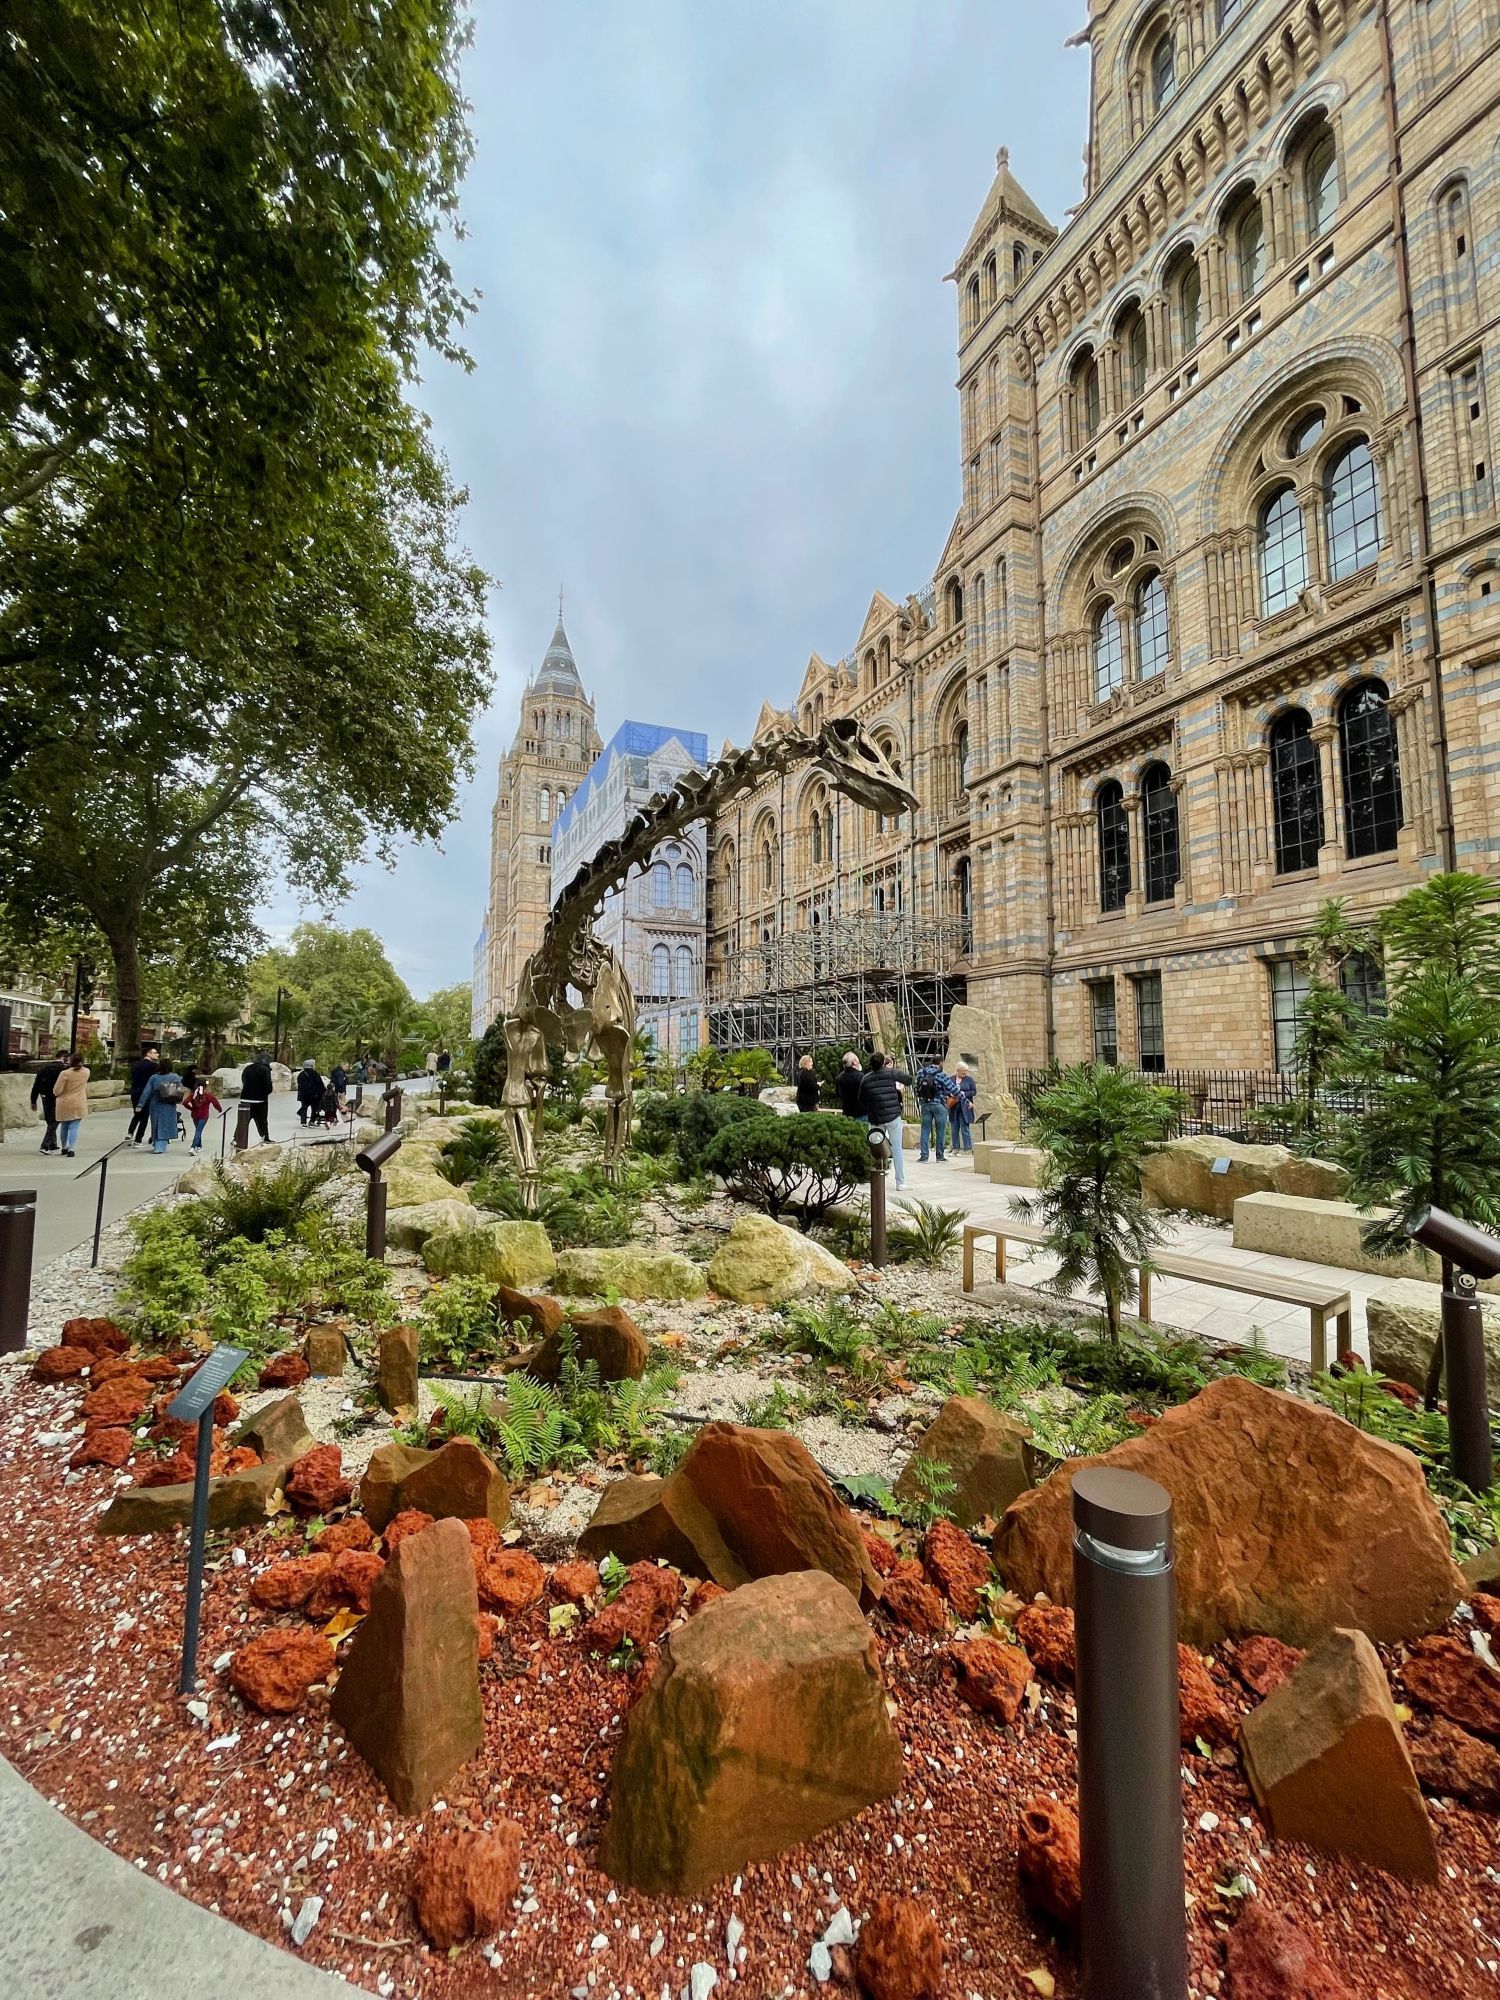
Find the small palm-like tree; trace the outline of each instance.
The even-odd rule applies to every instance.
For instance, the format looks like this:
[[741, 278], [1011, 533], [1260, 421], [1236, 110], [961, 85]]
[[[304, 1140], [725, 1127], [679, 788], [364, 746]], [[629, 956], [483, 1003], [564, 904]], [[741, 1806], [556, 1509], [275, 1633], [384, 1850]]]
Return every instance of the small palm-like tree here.
[[1104, 1299], [1109, 1338], [1119, 1340], [1121, 1303], [1134, 1269], [1150, 1269], [1150, 1253], [1166, 1235], [1162, 1222], [1145, 1204], [1141, 1187], [1141, 1166], [1163, 1145], [1182, 1106], [1178, 1094], [1111, 1065], [1090, 1062], [1068, 1070], [1036, 1100], [1029, 1131], [1045, 1153], [1039, 1193], [1017, 1204], [1017, 1213], [1048, 1228], [1044, 1246], [1060, 1259], [1055, 1285], [1066, 1294], [1091, 1285]]
[[240, 1003], [222, 996], [205, 996], [184, 1010], [183, 1024], [189, 1035], [201, 1045], [200, 1067], [210, 1073], [217, 1065], [227, 1033], [239, 1018]]

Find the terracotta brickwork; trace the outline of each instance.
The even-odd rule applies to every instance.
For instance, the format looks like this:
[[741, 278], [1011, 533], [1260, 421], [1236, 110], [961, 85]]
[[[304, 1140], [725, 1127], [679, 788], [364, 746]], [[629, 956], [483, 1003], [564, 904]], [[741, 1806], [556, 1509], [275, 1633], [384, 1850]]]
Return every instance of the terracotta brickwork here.
[[913, 822], [886, 829], [794, 775], [713, 825], [709, 995], [726, 992], [760, 940], [897, 905], [916, 922], [962, 916], [970, 928], [944, 944], [974, 1003], [1000, 1010], [1013, 1063], [1083, 1057], [1111, 1030], [1121, 1060], [1264, 1068], [1276, 1061], [1272, 987], [1326, 897], [1341, 896], [1361, 921], [1440, 866], [1500, 867], [1500, 529], [1494, 472], [1500, 368], [1500, 0], [1093, 0], [1088, 31], [1093, 76], [1087, 198], [1058, 235], [999, 160], [996, 181], [956, 266], [963, 502], [926, 600], [876, 598], [845, 661], [810, 661], [793, 714], [855, 713], [885, 738], [925, 804]]

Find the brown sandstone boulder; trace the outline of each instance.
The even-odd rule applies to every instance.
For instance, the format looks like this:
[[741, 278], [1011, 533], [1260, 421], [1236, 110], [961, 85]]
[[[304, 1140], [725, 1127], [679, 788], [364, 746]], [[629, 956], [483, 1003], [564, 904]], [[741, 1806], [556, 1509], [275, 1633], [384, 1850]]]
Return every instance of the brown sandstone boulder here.
[[326, 1637], [301, 1629], [277, 1629], [258, 1635], [236, 1651], [229, 1667], [229, 1678], [236, 1692], [249, 1705], [267, 1714], [289, 1714], [299, 1707], [310, 1687], [331, 1677], [335, 1662], [335, 1648]]
[[823, 1571], [802, 1571], [754, 1580], [713, 1603], [663, 1641], [653, 1677], [628, 1716], [612, 1772], [609, 1817], [600, 1847], [600, 1863], [612, 1877], [650, 1892], [698, 1894], [711, 1883], [807, 1840], [901, 1786], [903, 1751], [889, 1717], [872, 1635], [850, 1592]]
[[930, 1912], [914, 1898], [880, 1893], [861, 1927], [855, 1954], [855, 1971], [860, 1991], [871, 2000], [941, 2000], [944, 1954], [941, 1936]]
[[628, 1565], [638, 1561], [666, 1561], [686, 1575], [713, 1579], [732, 1588], [747, 1580], [747, 1573], [729, 1550], [714, 1520], [688, 1484], [643, 1474], [617, 1480], [605, 1489], [588, 1526], [578, 1540], [578, 1554], [598, 1561], [608, 1554]]
[[558, 1330], [566, 1316], [566, 1309], [561, 1301], [548, 1295], [530, 1295], [500, 1283], [496, 1295], [496, 1308], [499, 1321], [522, 1340], [544, 1341]]
[[977, 1396], [950, 1397], [919, 1442], [894, 1487], [898, 1498], [920, 1498], [913, 1464], [922, 1460], [946, 1465], [956, 1487], [944, 1502], [954, 1524], [965, 1529], [988, 1517], [999, 1517], [1018, 1496], [1028, 1491], [1031, 1483], [1023, 1459], [1022, 1444], [1030, 1435], [1029, 1428]]
[[[151, 1488], [137, 1486], [117, 1494], [107, 1510], [95, 1522], [95, 1532], [102, 1535], [155, 1533], [172, 1530], [191, 1521], [194, 1487], [190, 1479], [179, 1483]], [[280, 1463], [272, 1462], [210, 1478], [208, 1523], [209, 1529], [229, 1529], [254, 1525], [270, 1517], [281, 1487], [284, 1469]]]
[[407, 1324], [381, 1330], [379, 1337], [376, 1383], [377, 1397], [382, 1407], [392, 1413], [417, 1409], [419, 1392], [419, 1336], [415, 1327]]
[[1024, 1804], [1017, 1832], [1017, 1863], [1022, 1890], [1034, 1907], [1069, 1929], [1077, 1924], [1081, 1905], [1081, 1862], [1079, 1822], [1072, 1807], [1038, 1793]]
[[495, 1932], [502, 1925], [520, 1885], [519, 1862], [523, 1831], [516, 1822], [504, 1820], [492, 1831], [447, 1831], [428, 1835], [418, 1860], [412, 1889], [418, 1922], [433, 1946], [446, 1952], [473, 1937]]
[[981, 1603], [980, 1592], [993, 1580], [994, 1574], [990, 1558], [970, 1537], [948, 1521], [936, 1521], [928, 1528], [923, 1540], [922, 1559], [932, 1583], [948, 1600], [961, 1620], [968, 1621], [978, 1617]]
[[487, 1519], [500, 1528], [509, 1520], [509, 1488], [499, 1468], [468, 1438], [455, 1438], [433, 1451], [394, 1443], [380, 1447], [372, 1456], [360, 1483], [360, 1506], [374, 1528], [381, 1531], [399, 1511], [417, 1508], [436, 1518]]
[[231, 1446], [247, 1446], [257, 1451], [263, 1460], [288, 1463], [299, 1458], [312, 1448], [314, 1441], [308, 1429], [300, 1403], [294, 1394], [287, 1394], [262, 1406], [241, 1422], [231, 1438]]
[[77, 1346], [54, 1346], [38, 1352], [32, 1366], [32, 1379], [41, 1382], [54, 1382], [75, 1379], [89, 1371], [93, 1381], [92, 1368], [95, 1358], [91, 1349]]
[[348, 1502], [352, 1493], [351, 1483], [343, 1476], [340, 1449], [336, 1443], [315, 1445], [291, 1465], [284, 1482], [285, 1498], [298, 1514], [308, 1517], [325, 1514]]
[[399, 1546], [374, 1588], [370, 1612], [351, 1641], [331, 1704], [331, 1713], [386, 1786], [400, 1812], [421, 1812], [457, 1769], [480, 1749], [484, 1735], [478, 1675], [478, 1608], [468, 1537], [460, 1520], [443, 1520]]
[[1272, 1912], [1259, 1895], [1246, 1901], [1228, 1940], [1226, 1955], [1230, 2000], [1357, 2000], [1353, 1990], [1327, 1965], [1308, 1936], [1286, 1917]]
[[[571, 1314], [571, 1324], [578, 1362], [594, 1361], [602, 1381], [637, 1379], [645, 1374], [649, 1357], [647, 1341], [631, 1317], [618, 1306], [609, 1306]], [[562, 1328], [550, 1332], [525, 1361], [526, 1371], [542, 1382], [555, 1383], [560, 1379], [565, 1348]]]
[[1364, 1632], [1340, 1629], [1329, 1634], [1277, 1691], [1242, 1721], [1240, 1734], [1246, 1773], [1276, 1835], [1351, 1856], [1420, 1881], [1438, 1879], [1437, 1847], [1377, 1653]]
[[379, 1535], [401, 1509], [400, 1492], [404, 1479], [433, 1456], [430, 1451], [396, 1442], [377, 1447], [360, 1478], [358, 1497], [361, 1510], [375, 1532]]
[[347, 1345], [342, 1330], [332, 1326], [311, 1327], [306, 1335], [304, 1352], [310, 1375], [316, 1378], [328, 1378], [342, 1375], [348, 1359]]
[[1309, 1645], [1337, 1626], [1356, 1626], [1381, 1643], [1411, 1638], [1443, 1625], [1466, 1586], [1452, 1561], [1446, 1531], [1413, 1456], [1361, 1432], [1326, 1409], [1236, 1377], [1225, 1377], [1100, 1459], [1074, 1460], [1009, 1508], [995, 1536], [995, 1554], [1008, 1585], [1025, 1598], [1041, 1592], [1064, 1604], [1072, 1597], [1071, 1480], [1082, 1466], [1104, 1462], [1157, 1479], [1173, 1496], [1181, 1634], [1200, 1647], [1249, 1633], [1266, 1633], [1295, 1645]]
[[1031, 1674], [1031, 1664], [1024, 1650], [984, 1637], [951, 1645], [945, 1657], [954, 1669], [958, 1695], [979, 1713], [994, 1715], [1009, 1726], [1019, 1712]]

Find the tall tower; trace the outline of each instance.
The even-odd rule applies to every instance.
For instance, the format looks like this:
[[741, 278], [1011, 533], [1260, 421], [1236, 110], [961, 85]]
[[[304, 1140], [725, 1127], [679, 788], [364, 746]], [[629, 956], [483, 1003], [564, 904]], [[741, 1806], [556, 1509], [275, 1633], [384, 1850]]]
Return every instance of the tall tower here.
[[492, 810], [489, 900], [485, 930], [488, 971], [486, 1010], [489, 1021], [513, 1004], [521, 969], [540, 941], [550, 905], [551, 837], [553, 824], [602, 746], [595, 724], [593, 703], [586, 693], [564, 628], [560, 595], [558, 622], [540, 667], [528, 683], [512, 745], [499, 762], [496, 799]]

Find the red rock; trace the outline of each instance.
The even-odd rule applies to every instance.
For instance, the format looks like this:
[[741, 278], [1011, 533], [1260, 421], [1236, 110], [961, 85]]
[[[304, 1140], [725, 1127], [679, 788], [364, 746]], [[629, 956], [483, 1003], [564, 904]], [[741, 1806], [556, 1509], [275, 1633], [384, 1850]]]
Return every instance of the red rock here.
[[1226, 1648], [1225, 1658], [1232, 1671], [1250, 1692], [1263, 1699], [1277, 1689], [1302, 1664], [1303, 1652], [1267, 1635], [1251, 1635]]
[[504, 1617], [515, 1616], [540, 1600], [546, 1590], [546, 1574], [538, 1560], [524, 1550], [502, 1548], [477, 1567], [476, 1579], [480, 1603]]
[[191, 1484], [195, 1478], [196, 1470], [195, 1454], [180, 1447], [172, 1455], [149, 1465], [135, 1483], [142, 1488]]
[[75, 1468], [96, 1465], [117, 1470], [123, 1468], [129, 1460], [134, 1444], [133, 1434], [126, 1429], [101, 1426], [89, 1429], [70, 1459], [70, 1465]]
[[1039, 1793], [1024, 1804], [1018, 1828], [1017, 1860], [1021, 1886], [1028, 1900], [1042, 1912], [1070, 1929], [1076, 1925], [1081, 1907], [1081, 1865], [1079, 1827], [1074, 1809]]
[[1470, 1605], [1476, 1625], [1492, 1638], [1500, 1635], [1500, 1597], [1477, 1590], [1471, 1593]]
[[863, 1542], [872, 1566], [882, 1577], [890, 1574], [897, 1563], [897, 1552], [891, 1543], [883, 1536], [863, 1530]]
[[458, 1769], [483, 1746], [483, 1718], [478, 1671], [478, 1611], [470, 1546], [461, 1521], [450, 1519], [406, 1540], [391, 1558], [373, 1592], [370, 1611], [351, 1640], [331, 1703], [333, 1715], [385, 1784], [400, 1812], [421, 1812]]
[[[149, 1364], [128, 1354], [112, 1354], [101, 1357], [93, 1356], [86, 1350], [71, 1350], [86, 1354], [89, 1365], [90, 1387], [96, 1389], [112, 1379], [133, 1374], [146, 1381], [159, 1379], [154, 1375], [148, 1375], [146, 1371]], [[63, 1352], [70, 1350], [53, 1350]]]
[[1421, 1788], [1439, 1796], [1451, 1797], [1482, 1811], [1500, 1812], [1500, 1750], [1441, 1717], [1434, 1717], [1421, 1732], [1408, 1733], [1407, 1745]]
[[1400, 1671], [1407, 1693], [1424, 1706], [1478, 1734], [1500, 1741], [1500, 1678], [1479, 1660], [1466, 1642], [1450, 1635], [1439, 1635], [1426, 1639], [1414, 1647]]
[[31, 1369], [32, 1379], [42, 1382], [54, 1382], [75, 1379], [91, 1369], [95, 1358], [91, 1350], [75, 1346], [56, 1346], [39, 1351]]
[[302, 1629], [276, 1629], [259, 1635], [237, 1650], [229, 1668], [230, 1683], [247, 1704], [266, 1713], [283, 1714], [296, 1711], [312, 1685], [327, 1680], [333, 1671], [336, 1657], [332, 1643], [321, 1635]]
[[1227, 1942], [1226, 1962], [1231, 2000], [1356, 2000], [1356, 1995], [1319, 1955], [1311, 1939], [1285, 1916], [1272, 1912], [1260, 1895], [1247, 1900]]
[[1180, 1732], [1182, 1744], [1189, 1745], [1200, 1739], [1210, 1744], [1229, 1744], [1235, 1740], [1236, 1726], [1201, 1655], [1189, 1647], [1178, 1644], [1178, 1661]]
[[1408, 1409], [1415, 1410], [1419, 1407], [1421, 1400], [1420, 1393], [1413, 1384], [1382, 1378], [1379, 1383], [1379, 1387], [1405, 1403]]
[[240, 1415], [240, 1405], [238, 1399], [225, 1389], [216, 1396], [213, 1408], [213, 1425], [217, 1428], [224, 1428], [237, 1421]]
[[349, 1501], [352, 1491], [351, 1483], [343, 1476], [340, 1450], [336, 1444], [321, 1444], [303, 1454], [292, 1466], [284, 1482], [284, 1496], [297, 1513], [306, 1516], [325, 1514]]
[[493, 1613], [481, 1612], [477, 1615], [476, 1624], [478, 1639], [478, 1659], [482, 1662], [492, 1657], [501, 1622]]
[[695, 1581], [688, 1608], [690, 1616], [695, 1615], [709, 1605], [728, 1594], [723, 1587], [710, 1580], [704, 1579]]
[[916, 1898], [879, 1894], [860, 1931], [854, 1956], [854, 1971], [860, 1990], [871, 2000], [941, 2000], [944, 1953], [941, 1935], [929, 1911]]
[[431, 1943], [440, 1950], [450, 1950], [469, 1939], [495, 1932], [506, 1921], [509, 1905], [518, 1892], [522, 1828], [513, 1821], [503, 1821], [492, 1831], [446, 1831], [428, 1836], [417, 1862], [413, 1892], [418, 1922]]
[[1028, 1605], [1015, 1617], [1016, 1630], [1040, 1677], [1066, 1687], [1074, 1686], [1076, 1667], [1074, 1617], [1072, 1610], [1056, 1605]]
[[682, 1603], [684, 1591], [683, 1580], [674, 1570], [644, 1562], [632, 1565], [627, 1580], [613, 1601], [598, 1608], [583, 1633], [591, 1651], [611, 1654], [623, 1643], [630, 1640], [638, 1653], [643, 1653], [667, 1630]]
[[369, 1523], [361, 1515], [351, 1515], [345, 1519], [327, 1526], [316, 1535], [311, 1545], [314, 1550], [334, 1555], [347, 1551], [363, 1551], [374, 1549], [376, 1537]]
[[98, 1355], [123, 1353], [130, 1346], [129, 1335], [111, 1319], [82, 1317], [68, 1320], [61, 1329], [61, 1344], [85, 1348]]
[[161, 1414], [163, 1405], [167, 1399], [163, 1399], [163, 1403], [157, 1406], [157, 1420], [148, 1434], [152, 1443], [169, 1443], [178, 1448], [186, 1448], [191, 1456], [196, 1454], [197, 1424], [186, 1420], [169, 1418]]
[[926, 1582], [926, 1572], [918, 1558], [898, 1555], [895, 1561], [885, 1574], [890, 1577], [921, 1582]]
[[175, 1382], [179, 1374], [178, 1366], [167, 1356], [151, 1356], [136, 1361], [133, 1365], [136, 1373], [144, 1380], [151, 1382]]
[[886, 1581], [881, 1601], [882, 1607], [891, 1618], [911, 1630], [928, 1636], [940, 1636], [947, 1631], [947, 1610], [938, 1592], [923, 1580], [902, 1576], [894, 1576]]
[[1064, 1605], [1072, 1596], [1072, 1480], [1079, 1470], [1099, 1462], [1156, 1478], [1173, 1496], [1180, 1637], [1205, 1649], [1235, 1636], [1268, 1633], [1296, 1646], [1311, 1644], [1335, 1627], [1359, 1628], [1383, 1644], [1413, 1638], [1442, 1626], [1468, 1586], [1452, 1560], [1446, 1529], [1413, 1455], [1361, 1432], [1331, 1411], [1297, 1397], [1227, 1375], [1165, 1415], [1157, 1425], [1098, 1459], [1075, 1459], [1008, 1507], [995, 1537], [995, 1553], [1008, 1585], [1025, 1599], [1041, 1593]]
[[344, 1550], [331, 1558], [331, 1567], [319, 1581], [306, 1606], [308, 1616], [316, 1618], [330, 1618], [337, 1610], [346, 1608], [365, 1615], [370, 1609], [373, 1590], [385, 1568], [385, 1559], [372, 1551]]
[[549, 1575], [548, 1586], [552, 1594], [562, 1602], [580, 1604], [592, 1596], [599, 1586], [599, 1574], [596, 1566], [584, 1560], [558, 1565]]
[[901, 1788], [904, 1776], [901, 1746], [888, 1713], [871, 1632], [852, 1595], [826, 1573], [814, 1570], [771, 1576], [739, 1587], [666, 1635], [648, 1684], [629, 1711], [611, 1771], [609, 1815], [598, 1853], [605, 1872], [646, 1892], [696, 1896], [711, 1883], [816, 1837], [820, 1832]]
[[135, 1423], [150, 1402], [151, 1394], [150, 1386], [133, 1373], [118, 1377], [91, 1392], [84, 1398], [82, 1409], [85, 1419], [96, 1424], [118, 1427]]
[[259, 1466], [262, 1462], [259, 1453], [247, 1446], [237, 1446], [226, 1451], [222, 1470], [226, 1473], [233, 1473]]
[[977, 1711], [998, 1716], [1007, 1726], [1016, 1720], [1031, 1674], [1031, 1664], [1024, 1650], [991, 1639], [979, 1638], [950, 1645], [945, 1657], [954, 1669], [959, 1696]]
[[968, 1535], [948, 1521], [936, 1521], [928, 1528], [923, 1543], [923, 1562], [934, 1586], [946, 1597], [960, 1619], [967, 1622], [977, 1617], [981, 1607], [980, 1591], [994, 1579], [991, 1560]]
[[290, 1348], [273, 1357], [260, 1372], [257, 1385], [262, 1389], [277, 1388], [295, 1388], [308, 1380], [310, 1371], [306, 1360], [298, 1349]]
[[382, 1536], [383, 1547], [387, 1555], [393, 1554], [403, 1539], [433, 1525], [433, 1516], [419, 1509], [411, 1508], [398, 1513], [387, 1525]]
[[307, 1556], [287, 1559], [273, 1564], [253, 1578], [248, 1595], [254, 1604], [273, 1611], [300, 1610], [332, 1568], [333, 1558], [327, 1554], [315, 1553]]

